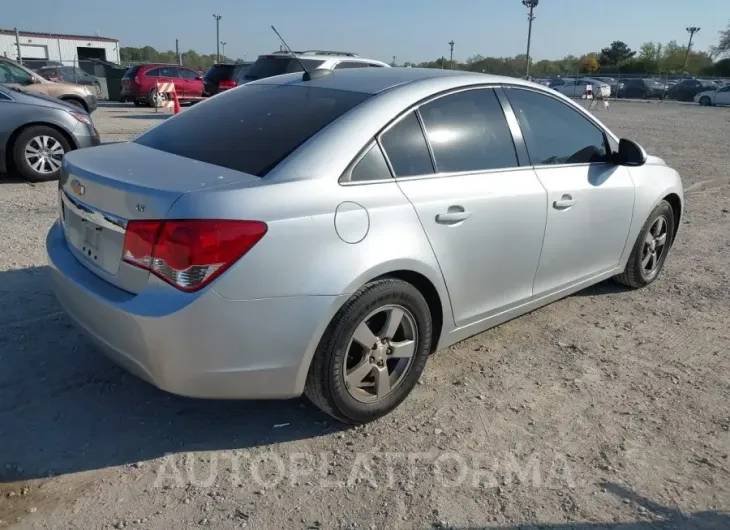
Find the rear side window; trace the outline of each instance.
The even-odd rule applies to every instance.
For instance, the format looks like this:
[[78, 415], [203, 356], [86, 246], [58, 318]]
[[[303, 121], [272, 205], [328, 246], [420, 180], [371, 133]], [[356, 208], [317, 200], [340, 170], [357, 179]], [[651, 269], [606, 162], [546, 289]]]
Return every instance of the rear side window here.
[[282, 74], [300, 72], [302, 71], [301, 62], [308, 71], [315, 69], [324, 62], [320, 60], [306, 59], [301, 58], [297, 60], [290, 56], [265, 56], [257, 59], [244, 74], [244, 78], [248, 80], [253, 80], [266, 78]]
[[226, 92], [190, 108], [175, 117], [158, 125], [136, 139], [136, 143], [165, 152], [263, 177], [281, 161], [303, 143], [327, 125], [367, 99], [370, 94], [304, 86], [253, 85]]
[[504, 88], [521, 128], [531, 161], [533, 165], [579, 164], [604, 161], [607, 154], [606, 142], [604, 133], [586, 117], [554, 98], [533, 91], [514, 88]]
[[434, 171], [428, 147], [419, 122], [413, 111], [407, 117], [403, 119], [381, 136], [381, 142], [390, 162], [396, 177], [403, 177], [432, 174]]
[[335, 66], [335, 69], [343, 69], [360, 68], [376, 66], [372, 64], [363, 62], [351, 61], [342, 61]]
[[382, 180], [392, 178], [392, 177], [380, 147], [376, 142], [367, 152], [354, 166], [349, 173], [344, 174], [341, 181], [362, 182]]
[[470, 90], [444, 96], [421, 107], [420, 111], [427, 137], [430, 142], [438, 172], [458, 172], [518, 167], [518, 163], [512, 135], [507, 123], [501, 105], [492, 88], [485, 89]]
[[208, 70], [205, 75], [205, 79], [215, 82], [223, 80], [230, 80], [233, 78], [236, 67], [235, 65], [215, 65]]
[[130, 79], [134, 77], [137, 73], [139, 70], [140, 66], [133, 66], [129, 68], [128, 68], [124, 74], [123, 79]]

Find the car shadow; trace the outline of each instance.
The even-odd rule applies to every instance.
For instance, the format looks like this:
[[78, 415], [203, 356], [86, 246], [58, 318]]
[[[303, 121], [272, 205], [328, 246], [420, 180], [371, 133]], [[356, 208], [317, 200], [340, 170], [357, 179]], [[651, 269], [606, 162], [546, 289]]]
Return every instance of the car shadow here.
[[127, 115], [117, 116], [117, 118], [132, 119], [163, 120], [168, 118], [172, 116], [171, 114], [159, 113], [151, 113], [149, 114], [143, 114]]
[[0, 407], [0, 484], [15, 481], [103, 468], [153, 459], [171, 453], [211, 450], [242, 449], [327, 435], [345, 428], [302, 399], [282, 401], [222, 401], [189, 399], [163, 392], [119, 368], [96, 351], [71, 323], [58, 304], [52, 292], [48, 266], [0, 272]]
[[612, 295], [624, 293], [632, 291], [632, 289], [619, 283], [612, 279], [608, 279], [579, 291], [571, 296], [588, 296], [590, 297], [602, 295]]
[[514, 525], [474, 526], [465, 527], [461, 526], [448, 526], [440, 525], [439, 528], [450, 528], [454, 530], [624, 530], [727, 530], [730, 526], [730, 512], [713, 511], [715, 510], [691, 513], [684, 513], [677, 509], [664, 506], [644, 497], [625, 487], [614, 483], [602, 483], [600, 487], [627, 503], [632, 504], [643, 512], [643, 518], [646, 520], [615, 523], [594, 523], [590, 522], [562, 523], [522, 523]]

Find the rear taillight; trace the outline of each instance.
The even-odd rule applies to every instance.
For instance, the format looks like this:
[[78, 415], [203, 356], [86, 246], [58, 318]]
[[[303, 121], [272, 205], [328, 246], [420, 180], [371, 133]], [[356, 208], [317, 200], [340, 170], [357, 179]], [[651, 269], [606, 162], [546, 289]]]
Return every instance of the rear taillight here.
[[219, 88], [234, 88], [237, 86], [237, 82], [234, 80], [223, 80], [218, 82], [220, 83], [218, 84]]
[[129, 221], [124, 241], [123, 261], [147, 270], [179, 289], [185, 291], [196, 291], [205, 286], [249, 251], [267, 232], [267, 224], [257, 221], [221, 220], [173, 220], [169, 221]]

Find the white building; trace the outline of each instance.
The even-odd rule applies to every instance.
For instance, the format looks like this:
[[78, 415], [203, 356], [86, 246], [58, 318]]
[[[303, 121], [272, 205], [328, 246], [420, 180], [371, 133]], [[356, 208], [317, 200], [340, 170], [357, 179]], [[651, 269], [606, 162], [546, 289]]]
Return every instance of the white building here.
[[[115, 39], [93, 36], [41, 33], [20, 31], [19, 33], [20, 51], [23, 59], [44, 59], [61, 62], [70, 65], [81, 59], [100, 59], [116, 63], [120, 63], [119, 41]], [[0, 55], [16, 60], [18, 59], [18, 50], [15, 30], [0, 29]]]

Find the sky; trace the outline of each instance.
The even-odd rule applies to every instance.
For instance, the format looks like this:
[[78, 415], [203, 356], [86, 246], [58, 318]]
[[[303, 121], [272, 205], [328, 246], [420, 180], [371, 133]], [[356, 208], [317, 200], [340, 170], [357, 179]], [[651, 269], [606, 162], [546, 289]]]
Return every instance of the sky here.
[[[258, 55], [279, 49], [279, 41], [269, 26], [274, 25], [293, 49], [329, 49], [356, 52], [363, 56], [390, 62], [395, 55], [398, 63], [432, 60], [449, 54], [449, 41], [454, 40], [454, 58], [460, 61], [477, 54], [488, 56], [512, 56], [526, 52], [527, 10], [519, 0], [275, 0], [121, 0], [31, 0], [32, 8], [24, 1], [0, 0], [0, 27], [27, 31], [92, 35], [98, 31], [99, 35], [119, 39], [122, 46], [152, 46], [160, 50], [174, 49], [176, 37], [180, 42], [180, 51], [193, 49], [201, 53], [214, 53], [217, 41], [214, 13], [220, 14], [220, 40], [227, 42], [225, 53], [227, 57], [252, 60]], [[704, 50], [718, 42], [718, 32], [730, 23], [730, 2], [722, 0], [541, 0], [535, 11], [531, 54], [536, 60], [561, 58], [569, 54], [579, 55], [605, 47], [615, 40], [622, 40], [635, 50], [645, 41], [667, 42], [674, 39], [684, 45], [688, 40], [687, 26], [699, 26], [702, 30], [694, 36], [693, 49]]]

